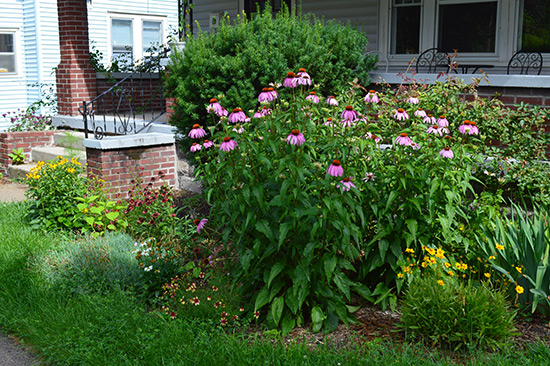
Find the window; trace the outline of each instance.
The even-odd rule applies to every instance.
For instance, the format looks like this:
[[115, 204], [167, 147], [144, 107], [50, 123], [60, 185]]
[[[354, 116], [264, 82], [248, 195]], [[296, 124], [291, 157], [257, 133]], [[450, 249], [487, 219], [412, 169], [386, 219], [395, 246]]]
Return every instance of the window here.
[[421, 0], [393, 0], [392, 25], [393, 32], [392, 35], [392, 45], [391, 49], [393, 54], [402, 54], [419, 53], [420, 37], [421, 2]]
[[126, 65], [131, 64], [148, 56], [150, 56], [152, 47], [162, 45], [165, 41], [165, 18], [161, 17], [119, 14], [110, 14], [110, 21], [111, 28], [110, 39], [110, 51], [111, 60], [118, 60], [120, 64]]
[[521, 31], [521, 36], [519, 48], [524, 51], [537, 52], [542, 52], [546, 53], [550, 52], [550, 2], [547, 0], [523, 0], [523, 13]]
[[250, 14], [256, 12], [258, 7], [262, 12], [265, 8], [268, 3], [271, 7], [274, 14], [280, 11], [283, 3], [285, 4], [288, 9], [290, 9], [292, 4], [292, 0], [244, 0], [244, 9], [245, 13]]
[[16, 65], [15, 42], [15, 32], [8, 32], [0, 31], [0, 73], [16, 73]]

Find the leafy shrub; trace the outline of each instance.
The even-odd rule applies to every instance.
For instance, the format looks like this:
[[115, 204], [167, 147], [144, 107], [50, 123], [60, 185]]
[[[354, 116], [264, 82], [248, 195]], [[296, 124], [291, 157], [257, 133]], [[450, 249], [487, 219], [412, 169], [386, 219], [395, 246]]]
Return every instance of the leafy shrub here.
[[427, 276], [416, 280], [412, 283], [405, 295], [401, 307], [402, 313], [401, 326], [412, 336], [417, 336], [430, 340], [434, 344], [439, 344], [459, 348], [465, 345], [470, 348], [481, 347], [499, 348], [513, 335], [514, 328], [512, 323], [516, 313], [511, 312], [505, 301], [503, 294], [492, 291], [487, 287], [470, 282], [466, 284], [460, 283], [454, 279], [448, 279], [444, 284], [435, 276]]
[[120, 233], [94, 239], [88, 238], [77, 241], [66, 242], [62, 241], [59, 245], [36, 258], [33, 264], [38, 271], [43, 274], [49, 284], [62, 287], [72, 292], [105, 291], [118, 287], [128, 289], [138, 284], [140, 272], [136, 260], [131, 252], [134, 242], [131, 237]]
[[550, 312], [550, 262], [550, 232], [549, 223], [550, 213], [547, 207], [542, 205], [537, 207], [532, 215], [513, 203], [511, 217], [498, 218], [494, 223], [485, 226], [484, 235], [478, 237], [479, 251], [503, 277], [505, 288], [509, 291], [509, 295], [523, 305], [531, 305], [531, 312], [539, 311], [547, 316]]
[[93, 238], [105, 234], [106, 231], [115, 231], [127, 229], [128, 223], [121, 213], [125, 211], [127, 204], [119, 200], [115, 201], [107, 200], [100, 194], [88, 195], [84, 197], [74, 197], [78, 202], [77, 207], [80, 213], [75, 216], [74, 220], [82, 223], [81, 233], [89, 233]]
[[328, 94], [338, 93], [350, 80], [356, 78], [368, 85], [369, 79], [367, 72], [373, 68], [375, 60], [372, 56], [365, 55], [365, 48], [368, 42], [365, 34], [335, 22], [323, 22], [310, 15], [305, 16], [290, 14], [287, 9], [273, 16], [269, 8], [264, 11], [253, 15], [249, 21], [246, 16], [241, 16], [231, 25], [228, 18], [222, 19], [216, 33], [200, 33], [195, 37], [187, 39], [184, 53], [175, 53], [167, 77], [167, 87], [170, 95], [177, 98], [178, 102], [173, 119], [181, 131], [186, 133], [197, 120], [206, 121], [206, 102], [212, 98], [222, 98], [226, 106], [233, 108], [237, 107], [247, 111], [256, 107], [256, 95], [271, 83], [282, 83], [282, 78], [289, 71], [304, 67], [313, 75], [322, 86], [322, 92]]
[[[443, 243], [449, 247], [463, 245], [464, 238], [458, 229], [459, 220], [466, 214], [460, 207], [471, 191], [472, 169], [478, 164], [475, 146], [479, 141], [476, 135], [465, 136], [458, 132], [460, 123], [453, 120], [448, 128], [451, 136], [426, 132], [430, 126], [413, 113], [416, 109], [405, 94], [386, 95], [380, 104], [364, 103], [363, 94], [354, 89], [335, 98], [343, 107], [305, 99], [309, 91], [303, 88], [280, 88], [280, 98], [264, 104], [270, 112], [250, 122], [230, 123], [237, 114], [222, 118], [222, 122], [209, 130], [217, 144], [206, 143], [193, 146], [199, 166], [196, 172], [205, 185], [205, 196], [213, 206], [211, 222], [239, 257], [234, 276], [252, 311], [264, 314], [271, 326], [282, 325], [283, 333], [311, 319], [314, 330], [335, 328], [339, 320], [354, 321], [348, 310], [353, 294], [381, 304], [395, 306], [396, 298], [392, 289], [398, 288], [397, 276], [405, 248], [411, 247], [419, 251], [422, 246]], [[205, 137], [200, 126], [194, 126], [192, 136]], [[448, 108], [443, 100], [437, 108]], [[411, 115], [404, 119], [405, 108]]]
[[83, 197], [89, 193], [90, 180], [84, 176], [84, 169], [78, 161], [74, 159], [69, 160], [58, 156], [56, 159], [48, 162], [40, 162], [31, 170], [26, 179], [29, 189], [26, 193], [27, 198], [31, 201], [29, 208], [28, 216], [33, 224], [40, 225], [47, 229], [80, 229], [84, 224], [77, 205], [77, 197]]

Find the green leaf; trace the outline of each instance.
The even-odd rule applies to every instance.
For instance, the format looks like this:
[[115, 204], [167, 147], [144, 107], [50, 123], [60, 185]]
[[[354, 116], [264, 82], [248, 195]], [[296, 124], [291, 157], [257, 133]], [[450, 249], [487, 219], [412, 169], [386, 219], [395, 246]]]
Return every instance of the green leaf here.
[[271, 312], [273, 320], [277, 327], [279, 323], [282, 316], [283, 311], [284, 307], [284, 300], [283, 296], [279, 296], [274, 299], [271, 306]]
[[267, 220], [263, 219], [264, 220], [257, 221], [256, 224], [256, 230], [257, 230], [262, 233], [266, 236], [268, 240], [273, 241], [273, 234], [271, 229]]
[[103, 207], [99, 206], [95, 206], [90, 208], [90, 212], [96, 214], [101, 214], [103, 211]]
[[121, 214], [117, 211], [112, 211], [108, 213], [107, 212], [106, 217], [111, 221], [113, 221]]
[[320, 331], [322, 327], [324, 321], [326, 317], [322, 310], [319, 306], [316, 306], [312, 308], [311, 317], [313, 325], [312, 330], [315, 333]]
[[267, 283], [267, 287], [269, 288], [274, 278], [284, 269], [285, 265], [285, 261], [280, 261], [273, 265], [271, 268]]
[[288, 314], [283, 318], [282, 323], [282, 335], [285, 336], [292, 331], [293, 328], [294, 330], [295, 324], [295, 319], [289, 314]]
[[263, 287], [258, 293], [256, 297], [255, 304], [255, 311], [257, 311], [260, 309], [269, 302], [269, 291], [267, 287]]
[[93, 225], [95, 221], [96, 220], [92, 217], [85, 217], [84, 219], [90, 226], [94, 226]]
[[338, 272], [334, 274], [334, 282], [342, 293], [346, 296], [349, 302], [350, 300], [350, 282], [348, 278], [341, 272]]
[[413, 240], [416, 240], [417, 231], [418, 225], [417, 221], [414, 219], [409, 219], [405, 221], [405, 222], [413, 238]]
[[324, 262], [324, 268], [327, 281], [330, 281], [333, 272], [337, 264], [337, 259], [336, 255], [331, 255], [331, 256], [327, 258]]
[[279, 235], [278, 250], [280, 250], [289, 232], [292, 227], [292, 223], [287, 221], [280, 225], [279, 231]]

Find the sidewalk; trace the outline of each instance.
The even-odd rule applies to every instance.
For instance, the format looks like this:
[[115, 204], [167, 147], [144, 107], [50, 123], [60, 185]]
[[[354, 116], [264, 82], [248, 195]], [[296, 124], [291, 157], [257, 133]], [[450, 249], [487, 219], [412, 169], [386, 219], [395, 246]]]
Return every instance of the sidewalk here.
[[25, 193], [27, 189], [28, 189], [26, 185], [18, 183], [7, 182], [3, 181], [5, 182], [0, 182], [0, 202], [4, 202], [23, 201], [25, 200]]

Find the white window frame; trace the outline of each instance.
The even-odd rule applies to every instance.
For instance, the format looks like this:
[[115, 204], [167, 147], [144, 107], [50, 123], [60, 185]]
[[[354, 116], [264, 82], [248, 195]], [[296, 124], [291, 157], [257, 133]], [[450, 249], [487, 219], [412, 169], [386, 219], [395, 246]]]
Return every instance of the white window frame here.
[[[520, 15], [518, 1], [514, 0], [497, 0], [497, 18], [495, 44], [495, 52], [485, 53], [469, 53], [459, 52], [460, 59], [464, 62], [484, 62], [498, 64], [507, 63], [518, 43], [518, 24]], [[419, 52], [437, 46], [438, 35], [439, 5], [476, 3], [491, 2], [496, 0], [422, 0], [421, 8]], [[379, 53], [384, 54], [390, 66], [405, 65], [414, 57], [419, 54], [391, 54], [392, 36], [392, 18], [393, 0], [380, 0], [379, 15]]]
[[133, 42], [132, 47], [133, 63], [142, 60], [147, 56], [143, 49], [143, 22], [147, 21], [154, 22], [160, 22], [162, 35], [161, 40], [162, 44], [166, 43], [168, 38], [167, 36], [168, 32], [167, 25], [167, 16], [140, 14], [134, 14], [109, 12], [107, 16], [108, 28], [107, 46], [108, 50], [107, 54], [109, 62], [113, 59], [112, 40], [112, 19], [131, 20], [132, 22], [132, 32]]
[[0, 28], [0, 33], [5, 34], [13, 34], [14, 50], [14, 60], [15, 70], [11, 72], [0, 72], [0, 77], [12, 77], [18, 75], [20, 71], [20, 66], [19, 59], [20, 61], [19, 38], [19, 34], [18, 29], [10, 28]]

